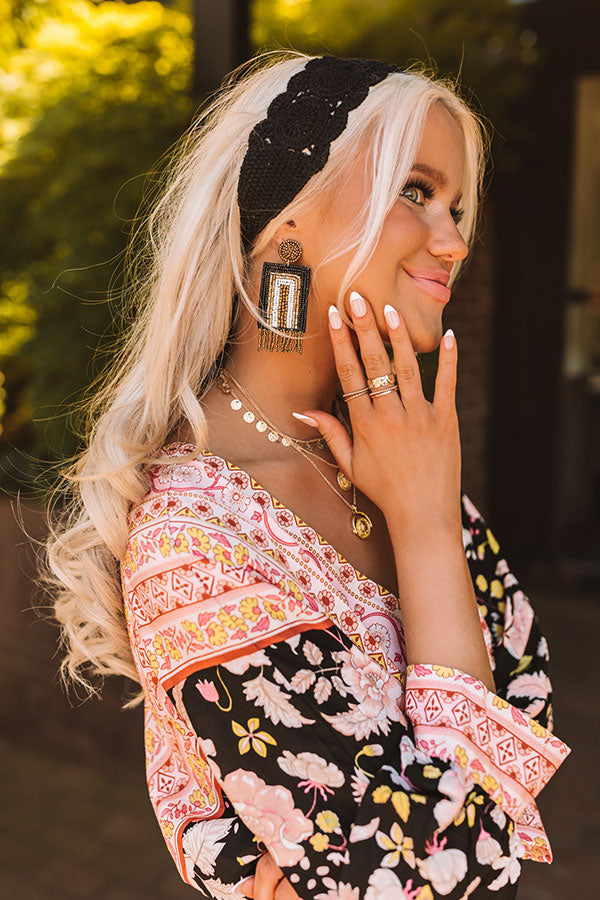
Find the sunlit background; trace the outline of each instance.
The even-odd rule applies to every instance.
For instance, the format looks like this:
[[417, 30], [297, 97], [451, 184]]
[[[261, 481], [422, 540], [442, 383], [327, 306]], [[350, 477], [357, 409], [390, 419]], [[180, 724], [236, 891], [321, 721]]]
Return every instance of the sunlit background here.
[[[459, 349], [459, 394], [464, 488], [487, 517], [537, 611], [550, 645], [557, 733], [574, 751], [539, 800], [556, 859], [551, 867], [526, 862], [518, 900], [598, 899], [599, 874], [594, 839], [600, 826], [595, 778], [599, 731], [593, 663], [600, 618], [600, 5], [597, 0], [244, 0], [175, 0], [171, 2], [93, 2], [89, 0], [0, 0], [0, 526], [3, 572], [0, 647], [3, 785], [12, 809], [0, 819], [1, 840], [8, 859], [3, 893], [15, 900], [133, 900], [189, 897], [192, 889], [179, 883], [145, 794], [140, 713], [119, 711], [128, 685], [107, 681], [104, 701], [70, 705], [57, 683], [56, 630], [31, 612], [33, 553], [16, 519], [22, 512], [26, 531], [42, 537], [41, 505], [53, 465], [79, 448], [81, 424], [74, 412], [94, 377], [109, 363], [115, 339], [124, 325], [119, 302], [126, 240], [172, 144], [229, 71], [259, 50], [290, 47], [312, 53], [375, 57], [402, 65], [421, 59], [438, 75], [460, 77], [463, 95], [486, 121], [493, 138], [480, 233], [445, 315], [444, 324], [456, 330]], [[437, 352], [423, 358], [426, 384], [435, 372]]]

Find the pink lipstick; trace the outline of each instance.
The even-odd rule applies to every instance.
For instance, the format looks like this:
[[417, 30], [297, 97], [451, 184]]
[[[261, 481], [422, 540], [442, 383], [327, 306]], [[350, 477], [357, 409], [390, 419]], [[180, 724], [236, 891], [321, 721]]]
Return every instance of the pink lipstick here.
[[419, 287], [444, 303], [450, 299], [451, 294], [451, 290], [446, 286], [450, 277], [450, 273], [445, 270], [439, 268], [433, 269], [411, 269], [410, 271], [405, 268], [406, 272]]

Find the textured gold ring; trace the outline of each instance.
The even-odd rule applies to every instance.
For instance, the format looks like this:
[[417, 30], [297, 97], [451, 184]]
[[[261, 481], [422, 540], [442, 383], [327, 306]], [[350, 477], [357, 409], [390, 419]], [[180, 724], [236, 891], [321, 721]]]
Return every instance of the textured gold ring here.
[[370, 389], [366, 386], [365, 388], [345, 393], [342, 395], [342, 399], [347, 402], [349, 400], [365, 394], [370, 393]]
[[367, 379], [367, 383], [370, 389], [377, 389], [389, 385], [396, 385], [396, 375], [392, 372], [389, 373], [381, 376], [378, 376], [372, 379]]
[[371, 398], [379, 397], [394, 392], [398, 390], [397, 385], [375, 391], [371, 391], [370, 394]]

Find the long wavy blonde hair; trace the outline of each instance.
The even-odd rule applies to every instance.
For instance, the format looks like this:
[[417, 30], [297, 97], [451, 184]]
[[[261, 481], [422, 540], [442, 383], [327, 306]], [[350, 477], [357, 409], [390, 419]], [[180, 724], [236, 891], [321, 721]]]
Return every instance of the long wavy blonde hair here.
[[[216, 372], [216, 363], [236, 325], [236, 308], [243, 302], [258, 319], [258, 312], [247, 291], [249, 261], [266, 248], [279, 224], [339, 191], [353, 153], [365, 151], [373, 186], [363, 208], [327, 259], [355, 251], [338, 290], [338, 306], [376, 248], [385, 219], [405, 183], [419, 147], [426, 114], [433, 101], [441, 101], [461, 127], [466, 149], [463, 188], [464, 216], [458, 228], [468, 245], [474, 237], [489, 141], [482, 120], [459, 95], [456, 83], [431, 76], [422, 67], [391, 74], [371, 88], [366, 99], [349, 114], [347, 127], [332, 144], [329, 159], [286, 208], [264, 228], [247, 257], [243, 251], [237, 195], [238, 177], [251, 128], [265, 117], [270, 102], [312, 57], [294, 50], [263, 53], [231, 74], [178, 141], [148, 213], [140, 218], [127, 251], [128, 280], [123, 293], [128, 326], [109, 369], [96, 381], [83, 404], [85, 440], [84, 451], [66, 462], [48, 504], [48, 536], [39, 581], [50, 593], [55, 616], [62, 628], [62, 679], [98, 693], [89, 676], [120, 674], [139, 682], [125, 624], [119, 567], [128, 539], [128, 511], [148, 492], [147, 466], [169, 461], [160, 451], [169, 434], [186, 422], [198, 447], [203, 447], [207, 428], [201, 400]], [[461, 267], [453, 268], [453, 282]]]

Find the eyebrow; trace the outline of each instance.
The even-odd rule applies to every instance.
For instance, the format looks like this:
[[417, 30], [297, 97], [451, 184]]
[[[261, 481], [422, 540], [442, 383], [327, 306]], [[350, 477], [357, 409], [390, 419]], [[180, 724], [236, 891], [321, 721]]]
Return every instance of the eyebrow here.
[[[416, 162], [412, 167], [413, 170], [419, 171], [424, 174], [429, 176], [439, 187], [443, 189], [447, 186], [447, 179], [444, 173], [437, 169], [428, 165], [429, 164]], [[461, 202], [462, 194], [456, 197], [454, 201], [456, 203]]]

